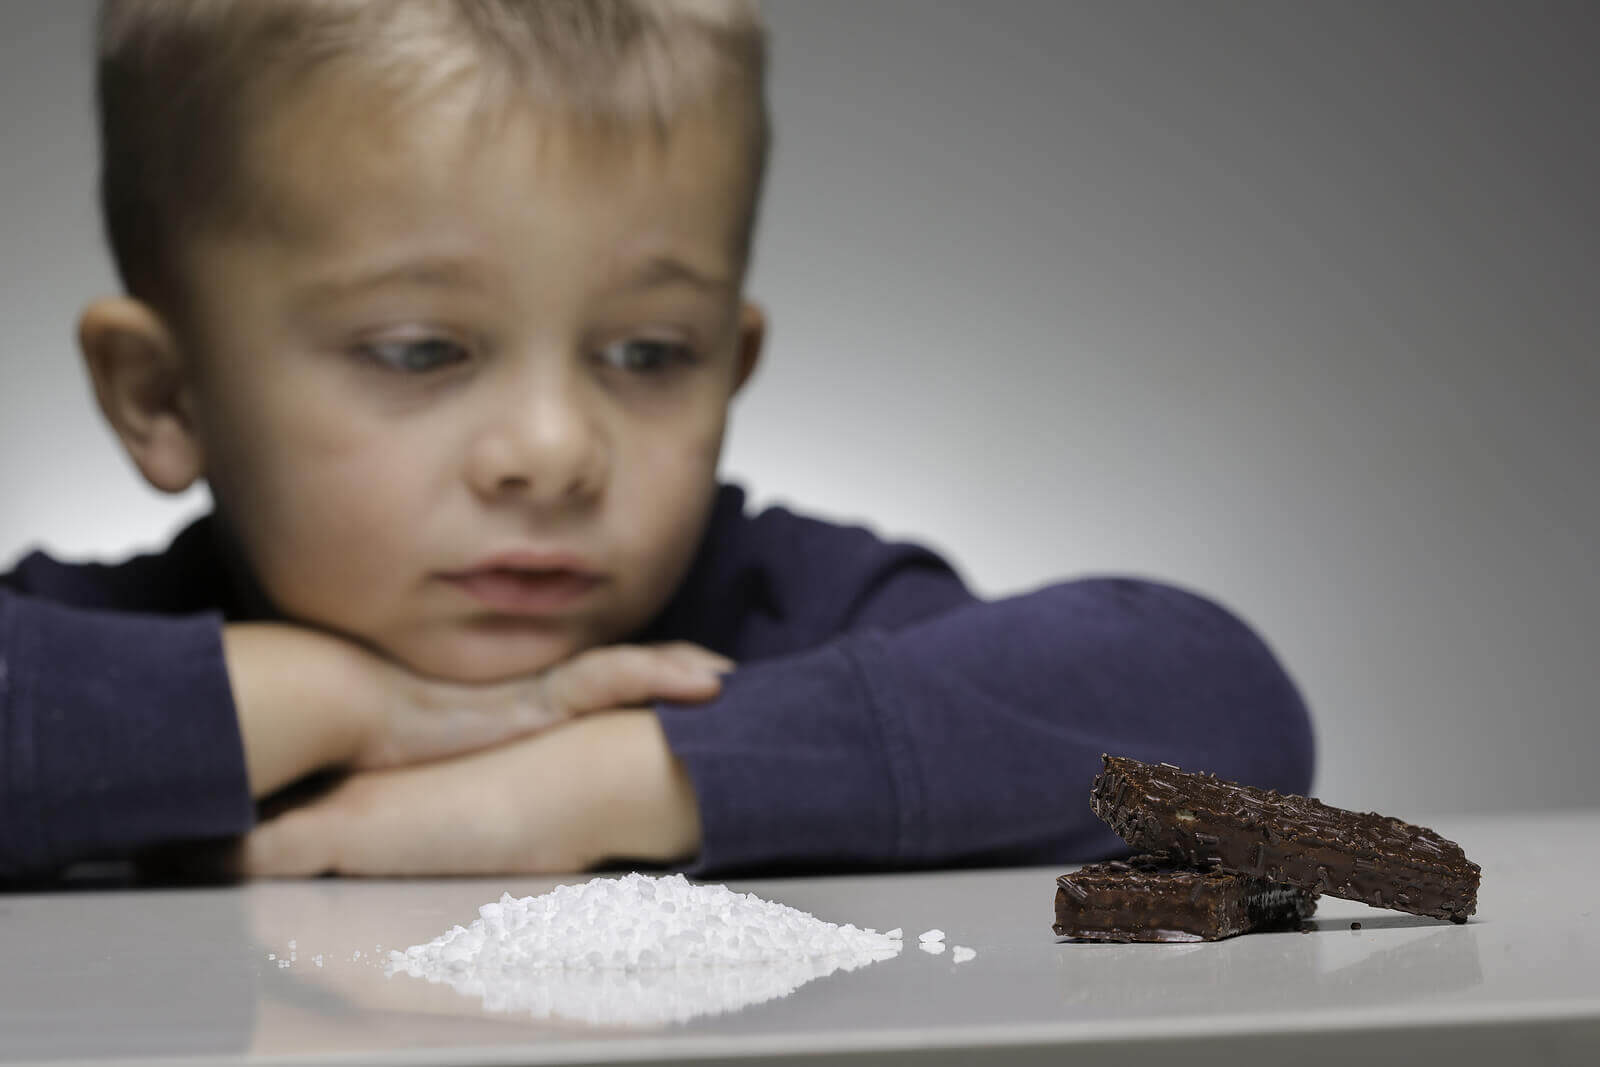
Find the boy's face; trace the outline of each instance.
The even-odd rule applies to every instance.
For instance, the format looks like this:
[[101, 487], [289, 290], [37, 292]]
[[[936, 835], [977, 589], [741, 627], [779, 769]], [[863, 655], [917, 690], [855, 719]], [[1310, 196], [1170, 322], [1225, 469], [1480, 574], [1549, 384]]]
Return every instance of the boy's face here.
[[760, 310], [740, 300], [736, 234], [745, 178], [738, 148], [703, 119], [684, 119], [663, 155], [648, 148], [589, 158], [551, 128], [519, 115], [475, 143], [462, 116], [439, 106], [397, 124], [338, 121], [316, 94], [301, 94], [263, 127], [249, 157], [281, 224], [273, 235], [200, 240], [192, 258], [195, 314], [185, 348], [193, 364], [193, 420], [208, 482], [258, 582], [286, 616], [350, 635], [429, 676], [481, 682], [524, 674], [638, 630], [663, 606], [689, 565], [710, 508], [729, 401], [753, 366], [763, 333]]

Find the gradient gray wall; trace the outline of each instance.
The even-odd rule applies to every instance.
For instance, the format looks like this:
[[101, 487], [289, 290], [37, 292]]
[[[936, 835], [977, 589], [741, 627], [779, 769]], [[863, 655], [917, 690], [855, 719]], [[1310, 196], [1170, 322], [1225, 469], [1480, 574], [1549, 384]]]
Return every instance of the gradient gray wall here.
[[[1600, 804], [1595, 607], [1600, 600], [1595, 354], [1600, 337], [1597, 5], [1106, 3], [769, 0], [777, 145], [751, 289], [772, 317], [767, 362], [737, 410], [726, 468], [757, 495], [929, 541], [950, 553], [980, 590], [999, 595], [1077, 573], [1115, 571], [1165, 577], [1212, 593], [1258, 624], [1312, 701], [1321, 751], [1317, 790], [1329, 801], [1415, 816], [1442, 811]], [[0, 565], [40, 541], [67, 555], [117, 556], [161, 541], [205, 500], [159, 500], [139, 485], [94, 415], [71, 335], [79, 304], [112, 285], [94, 215], [86, 1], [0, 4], [0, 309], [9, 335], [0, 353]]]

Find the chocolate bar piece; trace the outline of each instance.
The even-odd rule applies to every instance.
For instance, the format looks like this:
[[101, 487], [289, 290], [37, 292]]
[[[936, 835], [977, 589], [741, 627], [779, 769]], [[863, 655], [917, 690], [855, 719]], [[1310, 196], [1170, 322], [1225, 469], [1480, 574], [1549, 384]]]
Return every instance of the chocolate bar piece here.
[[1186, 942], [1218, 940], [1254, 930], [1296, 929], [1315, 909], [1316, 893], [1218, 869], [1195, 869], [1168, 856], [1145, 854], [1125, 860], [1092, 864], [1057, 878], [1054, 931], [1058, 935], [1081, 940], [1123, 942]]
[[1298, 795], [1285, 795], [1218, 779], [1214, 775], [1185, 772], [1169, 764], [1154, 765], [1108, 755], [1091, 791], [1091, 809], [1134, 848], [1145, 851], [1169, 851], [1195, 865], [1213, 861], [1224, 870], [1404, 912], [1465, 922], [1475, 909], [1481, 868], [1466, 859], [1460, 846], [1430, 830], [1374, 813], [1356, 813]]

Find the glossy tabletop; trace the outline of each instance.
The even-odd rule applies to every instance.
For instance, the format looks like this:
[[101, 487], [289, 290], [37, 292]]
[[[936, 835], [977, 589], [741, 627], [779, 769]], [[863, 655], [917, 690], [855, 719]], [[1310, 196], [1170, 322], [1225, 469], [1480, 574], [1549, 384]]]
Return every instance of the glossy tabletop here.
[[[559, 880], [518, 879], [391, 882], [321, 881], [171, 890], [104, 890], [0, 895], [0, 1063], [172, 1061], [414, 1064], [658, 1062], [802, 1058], [832, 1062], [1183, 1062], [1349, 1063], [1446, 1057], [1453, 1062], [1600, 1063], [1599, 811], [1426, 820], [1484, 867], [1478, 912], [1464, 927], [1323, 898], [1310, 932], [1254, 934], [1207, 945], [1099, 945], [1061, 942], [1051, 932], [1055, 869], [1021, 869], [732, 882], [733, 886], [843, 924], [906, 930], [906, 948], [892, 958], [831, 974], [762, 967], [743, 975], [668, 972], [600, 975], [525, 989], [508, 1005], [386, 969], [388, 950], [428, 941], [503, 893], [542, 894]], [[965, 962], [919, 950], [915, 935], [934, 926], [978, 954]]]

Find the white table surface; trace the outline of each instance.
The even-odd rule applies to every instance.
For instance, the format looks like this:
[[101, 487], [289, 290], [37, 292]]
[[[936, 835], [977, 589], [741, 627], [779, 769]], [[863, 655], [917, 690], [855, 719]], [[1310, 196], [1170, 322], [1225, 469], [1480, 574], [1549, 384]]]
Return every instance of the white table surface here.
[[[230, 1063], [567, 1063], [805, 1059], [852, 1063], [1059, 1062], [1359, 1064], [1360, 1060], [1600, 1064], [1600, 811], [1423, 820], [1457, 841], [1484, 870], [1478, 914], [1464, 927], [1323, 897], [1312, 933], [1258, 934], [1194, 945], [1099, 945], [1062, 942], [1051, 933], [1055, 868], [744, 881], [729, 884], [837, 922], [907, 931], [907, 947], [898, 957], [810, 980], [791, 994], [727, 1012], [657, 1025], [599, 1024], [486, 1009], [481, 999], [382, 968], [387, 950], [428, 941], [507, 890], [517, 897], [544, 892], [559, 880], [319, 881], [213, 888], [0, 894], [0, 1062], [166, 1062], [183, 1056]], [[665, 1002], [692, 1013], [702, 987], [638, 984], [568, 989], [565, 1010], [618, 1018]], [[916, 933], [937, 926], [978, 956], [962, 964], [917, 950]]]

